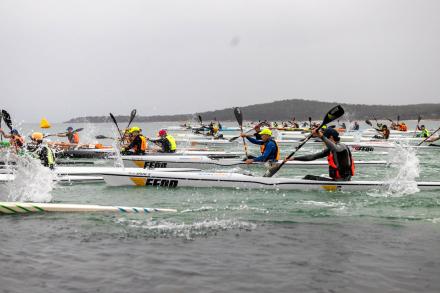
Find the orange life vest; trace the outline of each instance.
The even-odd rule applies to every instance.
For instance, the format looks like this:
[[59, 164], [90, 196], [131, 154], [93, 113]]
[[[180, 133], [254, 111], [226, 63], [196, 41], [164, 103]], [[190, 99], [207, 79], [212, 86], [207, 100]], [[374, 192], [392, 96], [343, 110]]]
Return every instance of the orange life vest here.
[[135, 152], [141, 151], [139, 152], [145, 152], [147, 149], [147, 141], [145, 137], [141, 135], [139, 135], [139, 136], [141, 140], [140, 150], [138, 149], [138, 145], [135, 145], [133, 148]]
[[402, 131], [407, 131], [407, 126], [404, 124], [400, 124], [399, 126], [399, 130]]
[[[277, 142], [271, 139], [275, 144], [276, 145], [277, 153], [275, 160], [278, 160], [276, 161], [280, 160], [280, 150], [277, 143], [275, 143]], [[266, 143], [260, 146], [261, 155], [262, 154], [263, 154], [265, 150], [266, 146], [267, 143]]]
[[[327, 158], [329, 166], [329, 176], [334, 179], [341, 179], [345, 178], [349, 176], [354, 176], [355, 174], [355, 166], [351, 153], [347, 147], [348, 156], [350, 165], [346, 164], [346, 166], [339, 166], [339, 169], [334, 159], [333, 153], [331, 151]], [[341, 165], [349, 162], [339, 162], [342, 163]]]

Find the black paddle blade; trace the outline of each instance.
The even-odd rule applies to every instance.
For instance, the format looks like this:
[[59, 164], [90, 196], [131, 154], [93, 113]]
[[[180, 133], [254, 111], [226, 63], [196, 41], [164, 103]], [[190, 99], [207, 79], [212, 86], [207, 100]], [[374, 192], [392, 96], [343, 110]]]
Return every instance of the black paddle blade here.
[[241, 111], [240, 108], [236, 107], [234, 109], [234, 114], [239, 125], [242, 126], [243, 120], [243, 116]]
[[112, 120], [116, 125], [117, 123], [116, 119], [112, 113], [109, 113], [110, 116]]
[[324, 118], [322, 124], [320, 125], [324, 125], [329, 123], [339, 118], [345, 113], [343, 109], [340, 105], [337, 105], [328, 112]]
[[397, 120], [399, 123], [400, 119], [400, 115], [397, 116]]
[[79, 128], [77, 129], [76, 129], [72, 132], [79, 132], [85, 129], [83, 128]]
[[419, 114], [418, 119], [418, 123], [421, 123], [419, 122], [423, 119], [422, 118]]
[[239, 136], [235, 136], [237, 137], [231, 137], [233, 138], [229, 139], [229, 142], [232, 142], [239, 138]]
[[204, 124], [203, 123], [201, 115], [198, 115], [198, 117], [200, 124]]
[[127, 127], [128, 128], [130, 126], [136, 115], [137, 111], [136, 109], [133, 109], [131, 112], [129, 120]]
[[373, 126], [372, 125], [371, 121], [367, 119], [366, 121], [365, 119], [365, 123], [369, 125], [369, 126]]
[[12, 129], [12, 122], [11, 118], [9, 114], [6, 110], [2, 110], [2, 113], [3, 119], [6, 124], [11, 131]]

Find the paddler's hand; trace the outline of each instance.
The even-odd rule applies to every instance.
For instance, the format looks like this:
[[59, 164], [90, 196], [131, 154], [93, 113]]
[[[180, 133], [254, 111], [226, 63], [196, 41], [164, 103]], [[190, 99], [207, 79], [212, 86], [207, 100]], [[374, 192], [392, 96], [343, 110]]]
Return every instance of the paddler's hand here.
[[246, 134], [242, 133], [241, 132], [240, 137], [246, 138], [248, 136]]
[[244, 162], [247, 164], [251, 164], [255, 161], [252, 159], [248, 159]]
[[318, 137], [322, 138], [323, 134], [322, 132], [317, 129], [314, 129], [312, 132], [312, 136], [314, 137]]
[[296, 158], [292, 157], [288, 159], [287, 156], [283, 161], [285, 164], [287, 161], [291, 161], [296, 160], [294, 159]]

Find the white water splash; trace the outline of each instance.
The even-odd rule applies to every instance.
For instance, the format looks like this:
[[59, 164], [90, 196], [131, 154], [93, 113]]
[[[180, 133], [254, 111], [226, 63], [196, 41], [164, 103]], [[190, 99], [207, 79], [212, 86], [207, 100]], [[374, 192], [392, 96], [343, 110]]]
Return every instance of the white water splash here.
[[12, 181], [5, 184], [5, 189], [7, 193], [6, 200], [11, 201], [47, 202], [51, 202], [52, 198], [51, 192], [54, 186], [54, 173], [48, 168], [42, 166], [39, 160], [29, 156], [14, 156], [14, 160], [16, 163], [15, 168], [11, 169], [15, 179]]
[[97, 128], [93, 123], [87, 122], [84, 126], [84, 128], [88, 131], [82, 131], [80, 134], [80, 139], [81, 143], [90, 144], [95, 144], [95, 145], [99, 143], [97, 139], [96, 140]]
[[395, 197], [413, 194], [419, 191], [416, 180], [419, 176], [420, 172], [419, 161], [417, 157], [415, 149], [407, 146], [403, 146], [397, 143], [394, 151], [389, 153], [388, 162], [391, 166], [387, 175], [386, 176], [385, 181], [387, 188], [386, 193], [376, 194], [369, 194], [375, 196], [395, 196]]

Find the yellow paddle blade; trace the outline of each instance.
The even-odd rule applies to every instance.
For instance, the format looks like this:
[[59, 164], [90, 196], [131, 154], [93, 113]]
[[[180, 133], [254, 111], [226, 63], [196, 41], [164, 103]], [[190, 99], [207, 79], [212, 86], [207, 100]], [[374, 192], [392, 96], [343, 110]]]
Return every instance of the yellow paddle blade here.
[[40, 128], [50, 128], [51, 126], [47, 119], [46, 118], [42, 118], [40, 122]]

